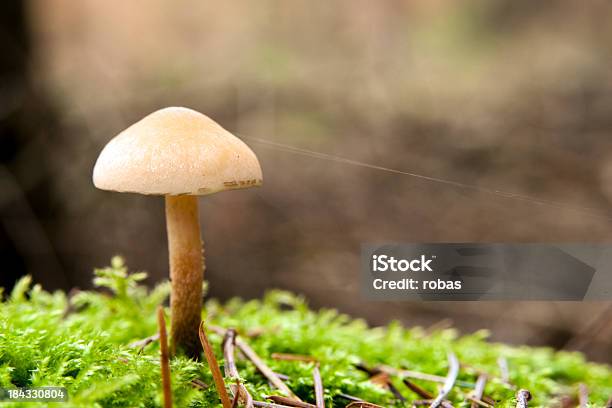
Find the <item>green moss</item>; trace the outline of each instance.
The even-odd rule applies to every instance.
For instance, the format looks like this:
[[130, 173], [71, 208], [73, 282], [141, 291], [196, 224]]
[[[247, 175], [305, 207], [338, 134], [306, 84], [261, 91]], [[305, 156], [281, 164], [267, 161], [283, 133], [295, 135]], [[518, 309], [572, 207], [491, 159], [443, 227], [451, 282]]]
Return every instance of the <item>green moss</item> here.
[[[406, 329], [395, 323], [385, 328], [370, 328], [363, 322], [331, 310], [311, 311], [303, 298], [284, 292], [272, 291], [263, 300], [243, 301], [236, 298], [224, 305], [209, 300], [204, 316], [209, 324], [236, 328], [241, 334], [253, 329], [262, 330], [262, 335], [246, 340], [274, 370], [289, 376], [288, 385], [305, 400], [313, 401], [312, 364], [271, 360], [270, 353], [281, 352], [312, 355], [319, 359], [328, 406], [344, 406], [348, 402], [339, 397], [340, 393], [350, 394], [387, 407], [404, 406], [393, 399], [391, 394], [368, 381], [367, 376], [354, 367], [359, 361], [373, 367], [381, 364], [445, 376], [447, 369], [447, 352], [452, 351], [473, 370], [462, 370], [460, 381], [475, 382], [474, 370], [484, 370], [497, 378], [500, 374], [496, 360], [502, 355], [508, 360], [512, 383], [530, 390], [534, 396], [532, 406], [550, 406], [555, 397], [575, 394], [579, 383], [587, 384], [594, 406], [602, 406], [612, 393], [612, 371], [609, 367], [589, 363], [578, 353], [557, 352], [544, 348], [513, 347], [486, 342], [486, 332], [460, 337], [451, 329], [426, 335], [420, 328]], [[129, 275], [120, 258], [114, 258], [111, 267], [96, 271], [95, 283], [106, 289], [100, 292], [80, 292], [68, 299], [63, 292], [47, 293], [38, 285], [32, 286], [29, 278], [23, 278], [0, 306], [0, 387], [31, 386], [66, 386], [71, 400], [62, 406], [87, 407], [161, 407], [158, 343], [154, 342], [140, 351], [129, 344], [156, 333], [155, 307], [167, 300], [169, 285], [164, 283], [149, 291], [137, 283], [146, 277], [143, 273]], [[220, 407], [207, 364], [177, 356], [171, 362], [173, 394], [176, 407]], [[259, 400], [274, 392], [248, 361], [238, 359], [238, 367], [248, 389]], [[514, 406], [514, 391], [495, 378], [487, 384], [486, 394], [500, 401], [499, 406]], [[450, 397], [456, 407], [464, 407], [465, 390], [455, 388]], [[211, 332], [210, 337], [221, 364], [220, 337]], [[197, 378], [212, 386], [204, 390], [192, 387], [190, 381]], [[417, 398], [396, 379], [395, 384], [409, 400]], [[414, 380], [431, 392], [436, 392], [436, 384]], [[18, 407], [18, 403], [3, 403], [7, 406]], [[38, 404], [23, 404], [29, 408]]]

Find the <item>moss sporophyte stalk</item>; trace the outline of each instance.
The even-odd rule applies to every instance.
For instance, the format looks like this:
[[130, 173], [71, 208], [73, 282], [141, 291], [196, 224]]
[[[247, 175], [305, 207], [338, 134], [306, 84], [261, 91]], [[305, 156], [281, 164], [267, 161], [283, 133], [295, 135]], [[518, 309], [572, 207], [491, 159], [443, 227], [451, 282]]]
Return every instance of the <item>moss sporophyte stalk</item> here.
[[[240, 348], [243, 343], [303, 402], [314, 405], [317, 401], [314, 371], [317, 366], [323, 388], [325, 407], [344, 407], [356, 398], [385, 407], [410, 407], [414, 401], [436, 397], [450, 370], [449, 354], [457, 357], [459, 368], [454, 384], [445, 398], [454, 407], [468, 407], [483, 376], [487, 378], [479, 401], [499, 407], [516, 407], [519, 390], [528, 390], [531, 396], [529, 407], [576, 406], [579, 397], [586, 389], [591, 407], [604, 407], [612, 392], [612, 368], [588, 362], [579, 353], [559, 352], [546, 348], [515, 347], [488, 342], [485, 330], [459, 337], [453, 329], [428, 332], [420, 328], [404, 328], [397, 322], [385, 327], [371, 328], [364, 322], [328, 309], [312, 311], [302, 297], [281, 291], [271, 291], [261, 300], [234, 299], [224, 304], [209, 299], [202, 311], [211, 347], [225, 377], [227, 387], [235, 386], [236, 381], [225, 369], [228, 365], [224, 352], [232, 343], [227, 336], [229, 328], [235, 332], [234, 364], [241, 384], [256, 402], [287, 397], [269, 382]], [[163, 403], [159, 342], [153, 335], [158, 332], [157, 307], [167, 302], [171, 284], [164, 282], [149, 290], [139, 283], [147, 276], [143, 273], [129, 273], [120, 258], [114, 258], [111, 266], [94, 271], [97, 291], [81, 291], [69, 296], [60, 291], [49, 293], [26, 277], [20, 280], [0, 305], [0, 388], [55, 386], [66, 387], [70, 399], [61, 406], [78, 407], [161, 407]], [[201, 354], [196, 361], [178, 353], [169, 360], [174, 407], [221, 407], [210, 369]], [[45, 403], [0, 403], [12, 407], [59, 406]]]

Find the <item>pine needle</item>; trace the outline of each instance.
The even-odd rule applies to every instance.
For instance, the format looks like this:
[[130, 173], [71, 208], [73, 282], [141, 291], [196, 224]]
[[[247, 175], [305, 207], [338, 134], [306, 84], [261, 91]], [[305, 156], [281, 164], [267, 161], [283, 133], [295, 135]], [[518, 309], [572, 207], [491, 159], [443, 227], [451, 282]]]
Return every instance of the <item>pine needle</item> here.
[[317, 408], [315, 405], [301, 401], [296, 400], [291, 398], [282, 396], [271, 395], [266, 397], [268, 399], [276, 403], [294, 407], [303, 408]]
[[487, 380], [487, 376], [485, 374], [481, 374], [478, 378], [473, 392], [470, 399], [471, 403], [471, 408], [477, 408], [477, 404], [483, 406], [480, 403], [482, 399]]
[[315, 396], [316, 404], [317, 408], [325, 408], [324, 399], [324, 390], [321, 376], [318, 364], [313, 368], [313, 377]]
[[235, 362], [235, 348], [236, 332], [232, 329], [227, 330], [223, 340], [222, 346], [225, 360], [224, 368], [226, 376], [236, 380], [236, 385], [229, 387], [234, 397], [232, 404], [232, 408], [236, 404], [240, 397], [242, 398], [246, 407], [251, 408], [253, 407], [253, 399], [252, 397], [244, 385], [240, 381], [240, 377]]
[[[247, 343], [236, 337], [235, 343], [246, 358], [252, 362], [262, 375], [266, 377], [274, 387], [280, 390], [290, 398], [296, 401], [301, 401], [277, 375], [270, 367], [266, 365], [263, 361]], [[218, 327], [212, 327], [210, 328], [219, 334], [225, 335], [226, 331], [225, 329]]]
[[315, 358], [310, 356], [294, 354], [282, 353], [272, 353], [271, 356], [272, 359], [284, 361], [290, 361], [311, 362], [315, 362], [318, 360]]
[[528, 390], [524, 389], [522, 389], [518, 391], [516, 396], [517, 400], [516, 408], [528, 408], [528, 403], [531, 399], [532, 398], [531, 394]]
[[402, 381], [408, 388], [420, 397], [426, 399], [430, 400], [434, 398], [433, 394], [432, 394], [418, 385], [412, 382], [406, 378], [405, 377]]
[[206, 334], [204, 326], [204, 322], [201, 322], [199, 329], [199, 336], [204, 352], [207, 361], [213, 377], [215, 385], [219, 394], [223, 407], [224, 408], [231, 408], [232, 404], [226, 389], [225, 383], [215, 356]]
[[171, 380], [170, 375], [169, 356], [166, 326], [163, 307], [159, 306], [157, 310], [157, 315], [159, 330], [160, 352], [161, 372], [164, 402], [164, 408], [172, 408]]
[[454, 353], [448, 353], [449, 368], [448, 373], [445, 381], [442, 388], [439, 393], [435, 400], [431, 403], [430, 408], [436, 408], [441, 405], [446, 397], [451, 391], [455, 384], [459, 371], [460, 364], [457, 358]]

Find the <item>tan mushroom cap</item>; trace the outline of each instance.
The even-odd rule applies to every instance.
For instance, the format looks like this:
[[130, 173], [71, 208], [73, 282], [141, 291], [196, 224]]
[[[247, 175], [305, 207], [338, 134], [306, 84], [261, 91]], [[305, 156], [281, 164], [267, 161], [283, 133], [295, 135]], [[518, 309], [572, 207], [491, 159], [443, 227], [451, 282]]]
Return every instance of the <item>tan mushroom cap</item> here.
[[253, 152], [246, 144], [208, 117], [191, 109], [179, 107], [168, 107], [152, 113], [119, 134], [104, 147], [94, 167], [93, 176], [94, 185], [99, 189], [155, 195], [204, 195], [226, 190], [252, 187], [262, 185], [262, 171], [257, 158]]

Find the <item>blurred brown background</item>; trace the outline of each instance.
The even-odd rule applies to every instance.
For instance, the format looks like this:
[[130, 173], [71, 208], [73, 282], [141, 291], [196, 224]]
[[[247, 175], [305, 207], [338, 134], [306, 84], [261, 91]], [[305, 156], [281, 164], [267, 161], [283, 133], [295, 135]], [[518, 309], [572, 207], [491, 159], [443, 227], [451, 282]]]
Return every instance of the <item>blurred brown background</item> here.
[[93, 266], [105, 266], [113, 254], [124, 254], [131, 268], [148, 270], [151, 284], [168, 276], [163, 199], [95, 190], [90, 177], [98, 153], [109, 139], [139, 118], [163, 106], [182, 105], [204, 112], [235, 133], [397, 169], [589, 208], [605, 216], [595, 217], [565, 208], [556, 208], [291, 153], [246, 139], [260, 158], [264, 171], [264, 188], [206, 196], [200, 202], [211, 295], [219, 298], [260, 296], [266, 289], [279, 287], [305, 294], [314, 307], [334, 307], [378, 325], [397, 318], [409, 325], [429, 326], [447, 318], [464, 332], [488, 327], [494, 340], [581, 349], [594, 359], [612, 362], [611, 303], [513, 302], [471, 303], [367, 303], [359, 297], [358, 282], [360, 243], [388, 241], [425, 242], [464, 241], [487, 242], [604, 242], [612, 239], [612, 145], [612, 3], [605, 1], [386, 1], [259, 1], [255, 2], [39, 0], [2, 2], [0, 100], [1, 133], [0, 200], [2, 268], [0, 286], [10, 287], [18, 277], [28, 272], [48, 289], [90, 287]]

